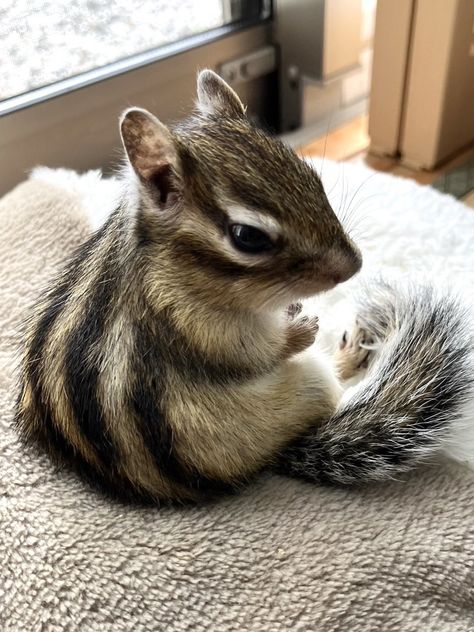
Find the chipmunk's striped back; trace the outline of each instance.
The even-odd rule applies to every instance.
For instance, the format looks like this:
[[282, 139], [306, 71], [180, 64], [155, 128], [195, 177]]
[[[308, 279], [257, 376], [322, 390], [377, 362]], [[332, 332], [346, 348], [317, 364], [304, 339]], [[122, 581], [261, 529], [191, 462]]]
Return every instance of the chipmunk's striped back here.
[[[137, 244], [129, 244], [131, 219], [119, 208], [104, 226], [80, 248], [54, 286], [46, 295], [29, 325], [21, 391], [18, 402], [17, 423], [26, 439], [42, 445], [57, 462], [68, 461], [91, 481], [119, 496], [157, 501], [161, 498], [196, 499], [200, 493], [230, 488], [222, 482], [205, 478], [181, 461], [173, 446], [173, 435], [163, 403], [168, 379], [166, 368], [170, 363], [170, 340], [174, 335], [165, 314], [154, 313], [151, 320], [140, 279], [140, 263], [133, 249]], [[123, 284], [134, 285], [133, 292]]]

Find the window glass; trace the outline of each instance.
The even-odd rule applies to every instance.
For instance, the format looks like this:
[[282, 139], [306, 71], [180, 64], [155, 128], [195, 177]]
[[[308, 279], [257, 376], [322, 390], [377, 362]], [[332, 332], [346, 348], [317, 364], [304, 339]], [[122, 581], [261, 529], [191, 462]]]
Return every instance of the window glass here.
[[255, 2], [228, 0], [142, 0], [138, 3], [127, 0], [3, 0], [0, 8], [0, 101], [115, 62], [245, 18], [266, 17], [263, 13], [266, 2]]

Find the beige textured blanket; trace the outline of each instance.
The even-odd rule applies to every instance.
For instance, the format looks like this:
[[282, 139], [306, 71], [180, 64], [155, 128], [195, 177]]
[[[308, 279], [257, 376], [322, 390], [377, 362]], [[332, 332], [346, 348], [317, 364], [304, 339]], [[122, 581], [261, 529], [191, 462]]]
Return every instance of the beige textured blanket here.
[[358, 490], [329, 489], [266, 474], [243, 494], [212, 505], [192, 508], [138, 509], [116, 504], [93, 493], [70, 473], [56, 472], [45, 458], [31, 456], [18, 444], [10, 423], [15, 393], [14, 372], [18, 322], [62, 258], [88, 233], [77, 198], [43, 182], [27, 182], [0, 201], [1, 323], [0, 372], [0, 630], [6, 631], [229, 631], [418, 631], [461, 632], [474, 630], [474, 473], [458, 465], [439, 465], [411, 475], [406, 481]]

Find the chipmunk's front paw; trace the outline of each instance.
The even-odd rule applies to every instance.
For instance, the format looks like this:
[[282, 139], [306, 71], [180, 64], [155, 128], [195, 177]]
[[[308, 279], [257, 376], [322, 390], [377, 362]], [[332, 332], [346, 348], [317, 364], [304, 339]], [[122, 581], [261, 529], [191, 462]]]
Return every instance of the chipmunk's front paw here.
[[304, 316], [295, 318], [289, 322], [287, 329], [287, 338], [283, 356], [288, 357], [294, 355], [303, 351], [309, 347], [314, 343], [319, 327], [319, 320], [317, 316]]
[[374, 341], [366, 331], [358, 325], [357, 320], [351, 331], [345, 331], [342, 336], [334, 357], [336, 367], [342, 380], [347, 380], [351, 378], [368, 367], [374, 353], [374, 349], [370, 347], [374, 344]]
[[296, 318], [301, 312], [303, 307], [302, 301], [298, 301], [289, 305], [287, 309], [287, 316], [288, 320], [292, 320]]

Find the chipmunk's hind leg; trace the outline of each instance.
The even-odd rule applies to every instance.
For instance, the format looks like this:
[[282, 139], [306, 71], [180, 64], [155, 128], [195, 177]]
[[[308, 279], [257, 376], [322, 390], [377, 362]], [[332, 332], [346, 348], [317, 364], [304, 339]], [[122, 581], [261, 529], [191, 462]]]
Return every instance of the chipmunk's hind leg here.
[[334, 355], [334, 361], [336, 369], [341, 380], [345, 381], [362, 374], [370, 365], [374, 358], [377, 348], [374, 339], [368, 331], [362, 327], [357, 319], [352, 328], [344, 331]]
[[356, 298], [355, 313], [355, 318], [342, 334], [337, 348], [334, 353], [334, 363], [341, 380], [345, 381], [357, 378], [357, 382], [364, 377], [368, 369], [372, 366], [380, 351], [387, 339], [397, 326], [397, 318], [396, 314], [398, 297], [396, 289], [384, 280], [376, 279], [371, 282], [367, 281], [362, 285]]

